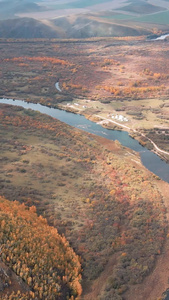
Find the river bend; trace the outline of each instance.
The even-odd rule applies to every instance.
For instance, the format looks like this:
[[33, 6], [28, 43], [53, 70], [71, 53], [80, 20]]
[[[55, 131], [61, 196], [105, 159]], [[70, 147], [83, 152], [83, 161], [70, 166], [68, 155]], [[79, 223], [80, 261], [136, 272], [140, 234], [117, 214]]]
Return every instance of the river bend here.
[[80, 129], [96, 135], [104, 137], [110, 140], [118, 140], [122, 145], [131, 149], [135, 151], [139, 152], [141, 159], [143, 165], [152, 172], [158, 176], [163, 180], [169, 183], [169, 165], [164, 161], [160, 159], [160, 157], [146, 148], [140, 145], [138, 141], [134, 139], [129, 136], [128, 132], [123, 131], [111, 130], [104, 128], [100, 125], [91, 121], [86, 119], [85, 117], [81, 115], [68, 112], [58, 109], [47, 107], [40, 104], [28, 103], [24, 101], [20, 100], [7, 99], [3, 98], [4, 99], [0, 99], [0, 103], [13, 105], [16, 106], [20, 106], [26, 109], [31, 109], [46, 114], [63, 122], [67, 124]]

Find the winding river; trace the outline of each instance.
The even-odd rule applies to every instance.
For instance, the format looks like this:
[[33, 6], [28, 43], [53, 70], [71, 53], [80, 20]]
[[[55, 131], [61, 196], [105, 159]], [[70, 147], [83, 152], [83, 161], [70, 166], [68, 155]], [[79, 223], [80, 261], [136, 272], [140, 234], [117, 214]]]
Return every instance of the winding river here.
[[103, 128], [102, 126], [98, 124], [88, 120], [84, 116], [77, 114], [67, 112], [63, 110], [47, 107], [40, 104], [36, 104], [24, 102], [25, 101], [19, 100], [8, 99], [2, 98], [4, 99], [0, 99], [0, 103], [13, 105], [16, 106], [20, 106], [27, 109], [31, 109], [46, 114], [59, 120], [67, 124], [80, 129], [106, 138], [112, 140], [118, 140], [122, 145], [127, 147], [135, 151], [139, 152], [141, 159], [143, 165], [152, 172], [158, 176], [163, 180], [169, 183], [169, 165], [165, 161], [161, 160], [159, 156], [140, 145], [137, 140], [132, 139], [129, 135], [128, 132], [122, 131], [111, 130]]

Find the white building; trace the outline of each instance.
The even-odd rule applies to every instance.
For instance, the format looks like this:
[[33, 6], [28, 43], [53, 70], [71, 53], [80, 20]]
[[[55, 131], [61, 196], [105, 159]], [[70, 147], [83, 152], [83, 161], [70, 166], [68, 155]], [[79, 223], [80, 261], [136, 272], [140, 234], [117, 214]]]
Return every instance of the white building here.
[[126, 122], [129, 120], [127, 118], [121, 115], [114, 115], [116, 116], [112, 115], [112, 119], [115, 119], [122, 122]]

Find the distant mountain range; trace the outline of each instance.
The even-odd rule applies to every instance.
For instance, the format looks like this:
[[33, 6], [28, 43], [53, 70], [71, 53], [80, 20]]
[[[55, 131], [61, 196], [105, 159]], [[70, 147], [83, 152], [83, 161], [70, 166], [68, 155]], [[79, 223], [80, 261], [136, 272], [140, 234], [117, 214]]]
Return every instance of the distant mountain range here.
[[63, 17], [50, 21], [41, 21], [30, 18], [24, 18], [12, 19], [0, 21], [0, 38], [82, 38], [112, 36], [130, 36], [145, 35], [151, 32], [149, 30], [139, 29], [135, 29], [129, 26], [124, 26], [116, 24], [112, 24], [104, 22], [100, 22], [86, 17], [78, 17], [71, 23], [67, 17]]
[[169, 6], [169, 2], [165, 1], [147, 0], [116, 0], [107, 2], [102, 0], [66, 0], [62, 1], [50, 0], [0, 0], [0, 38], [81, 38], [113, 36], [126, 36], [147, 35], [151, 34], [156, 27], [156, 30], [169, 31]]

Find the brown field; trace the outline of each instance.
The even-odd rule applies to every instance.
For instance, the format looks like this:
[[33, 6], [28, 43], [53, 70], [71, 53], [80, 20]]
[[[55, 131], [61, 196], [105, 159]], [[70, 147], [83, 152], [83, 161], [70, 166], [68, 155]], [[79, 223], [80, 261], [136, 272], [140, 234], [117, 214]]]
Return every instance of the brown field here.
[[[129, 120], [121, 125], [126, 126], [134, 130], [140, 131], [155, 142], [162, 150], [169, 151], [168, 137], [169, 131], [169, 66], [168, 59], [169, 45], [168, 41], [147, 41], [142, 37], [131, 37], [129, 38], [111, 38], [107, 39], [103, 38], [90, 40], [74, 40], [70, 41], [66, 40], [59, 41], [53, 40], [30, 40], [32, 41], [20, 40], [16, 41], [4, 40], [0, 40], [1, 56], [1, 68], [0, 72], [1, 84], [0, 96], [5, 97], [21, 99], [31, 102], [39, 102], [45, 105], [72, 110], [83, 114], [88, 117], [95, 119], [95, 115], [105, 118], [111, 118], [111, 114], [121, 114]], [[149, 144], [148, 140], [142, 138], [135, 134], [136, 137], [144, 144]], [[58, 80], [62, 92], [56, 91], [55, 84]], [[109, 122], [109, 127], [114, 128], [113, 124]], [[74, 105], [76, 103], [80, 105]]]

